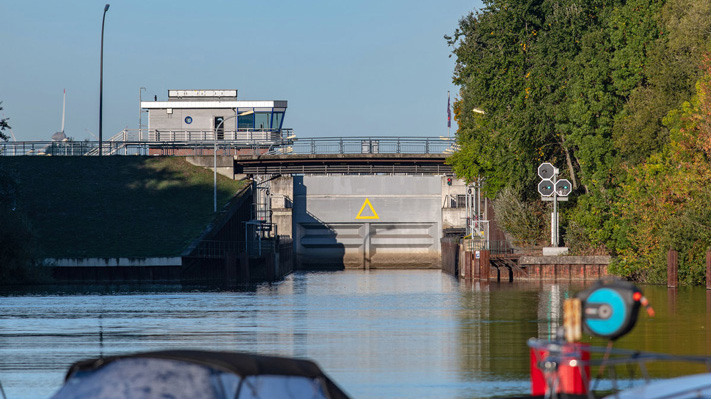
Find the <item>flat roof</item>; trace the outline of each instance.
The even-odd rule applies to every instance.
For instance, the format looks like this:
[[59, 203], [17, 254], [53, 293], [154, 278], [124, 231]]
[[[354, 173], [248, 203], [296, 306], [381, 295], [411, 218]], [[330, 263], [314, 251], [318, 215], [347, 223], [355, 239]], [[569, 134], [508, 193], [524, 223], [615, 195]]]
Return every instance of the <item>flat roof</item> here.
[[141, 101], [141, 108], [146, 109], [166, 109], [170, 108], [177, 109], [214, 109], [269, 108], [276, 108], [287, 109], [287, 101], [283, 100], [261, 101], [239, 101], [235, 100], [225, 101], [215, 101]]
[[220, 90], [168, 90], [168, 98], [194, 98], [217, 97], [224, 97], [237, 98], [237, 90], [227, 90], [224, 89]]

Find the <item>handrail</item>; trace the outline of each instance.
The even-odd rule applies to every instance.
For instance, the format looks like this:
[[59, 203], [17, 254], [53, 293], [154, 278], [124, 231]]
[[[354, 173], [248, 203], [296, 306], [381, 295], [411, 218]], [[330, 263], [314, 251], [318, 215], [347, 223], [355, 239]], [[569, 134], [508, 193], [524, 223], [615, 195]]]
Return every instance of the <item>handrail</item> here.
[[426, 137], [370, 136], [360, 137], [333, 137], [301, 138], [295, 139], [292, 143], [275, 149], [267, 154], [284, 155], [290, 154], [297, 155], [332, 154], [448, 154], [456, 144], [454, 139], [439, 137]]
[[201, 130], [199, 129], [125, 129], [112, 136], [108, 141], [117, 142], [172, 142], [211, 141], [238, 141], [242, 140], [255, 141], [265, 140], [270, 141], [278, 141], [283, 140], [293, 135], [293, 129], [288, 128], [280, 129], [251, 129], [240, 128], [235, 130], [229, 130], [223, 129], [216, 134], [214, 129]]
[[[103, 142], [103, 153], [113, 155], [147, 155], [156, 153], [178, 155], [212, 155], [212, 147], [217, 143], [218, 153], [233, 154], [240, 149], [250, 149], [253, 154], [293, 155], [316, 154], [431, 154], [447, 155], [457, 145], [453, 139], [434, 137], [398, 137], [390, 136], [295, 138], [291, 129], [284, 129], [280, 132], [244, 129], [233, 131], [225, 131], [221, 139], [215, 140], [214, 132], [177, 130], [173, 131], [137, 130], [126, 129]], [[61, 156], [98, 155], [98, 141], [32, 141], [0, 142], [0, 155], [9, 156], [45, 155]]]

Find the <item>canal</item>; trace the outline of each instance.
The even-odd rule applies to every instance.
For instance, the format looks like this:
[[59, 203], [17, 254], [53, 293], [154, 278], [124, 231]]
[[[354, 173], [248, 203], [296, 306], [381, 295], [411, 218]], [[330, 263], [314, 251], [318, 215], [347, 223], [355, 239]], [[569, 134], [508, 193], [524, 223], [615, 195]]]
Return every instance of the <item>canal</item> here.
[[[298, 272], [276, 284], [255, 286], [243, 291], [204, 292], [165, 286], [136, 290], [129, 287], [97, 287], [77, 293], [65, 289], [3, 292], [0, 298], [0, 381], [9, 399], [49, 398], [61, 385], [66, 368], [75, 360], [138, 351], [183, 348], [258, 352], [262, 353], [312, 358], [353, 398], [485, 398], [529, 392], [528, 349], [525, 341], [531, 337], [549, 338], [562, 320], [561, 301], [585, 287], [581, 284], [527, 283], [467, 284], [435, 270], [415, 271], [384, 271]], [[668, 290], [663, 287], [642, 287], [658, 314], [653, 320], [642, 314], [634, 332], [618, 341], [617, 347], [680, 354], [711, 354], [709, 296], [703, 288]], [[704, 371], [700, 367], [676, 366], [651, 368], [657, 378]], [[634, 377], [622, 383], [635, 383]]]

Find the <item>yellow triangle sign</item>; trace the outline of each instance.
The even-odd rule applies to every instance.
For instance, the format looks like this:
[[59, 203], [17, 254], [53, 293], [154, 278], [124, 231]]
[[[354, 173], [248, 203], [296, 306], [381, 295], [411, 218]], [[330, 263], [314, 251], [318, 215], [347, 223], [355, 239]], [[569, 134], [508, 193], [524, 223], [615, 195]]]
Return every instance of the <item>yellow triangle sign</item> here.
[[[379, 217], [377, 213], [374, 209], [371, 203], [368, 198], [366, 198], [358, 213], [356, 217], [356, 219], [379, 219]], [[373, 215], [374, 216], [363, 216], [363, 212], [367, 205], [368, 209], [369, 208]]]

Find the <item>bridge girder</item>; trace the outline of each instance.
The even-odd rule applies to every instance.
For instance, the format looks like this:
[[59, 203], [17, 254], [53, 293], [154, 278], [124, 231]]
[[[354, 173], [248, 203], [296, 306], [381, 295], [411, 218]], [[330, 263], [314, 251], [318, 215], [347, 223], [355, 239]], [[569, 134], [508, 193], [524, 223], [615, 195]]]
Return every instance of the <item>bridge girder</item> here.
[[234, 163], [235, 174], [260, 175], [279, 175], [297, 174], [306, 175], [329, 174], [405, 174], [428, 175], [453, 175], [451, 167], [445, 163], [447, 157], [443, 154], [309, 154], [307, 155], [241, 155], [235, 156]]

